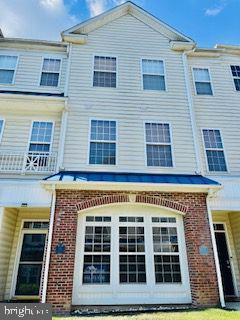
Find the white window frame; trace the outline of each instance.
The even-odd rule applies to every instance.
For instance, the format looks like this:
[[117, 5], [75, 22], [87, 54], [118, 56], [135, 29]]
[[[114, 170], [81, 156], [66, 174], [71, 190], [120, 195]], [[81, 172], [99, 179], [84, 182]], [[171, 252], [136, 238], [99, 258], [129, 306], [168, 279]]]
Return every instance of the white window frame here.
[[[142, 91], [147, 92], [159, 92], [163, 93], [168, 91], [167, 82], [166, 70], [166, 66], [165, 59], [157, 57], [141, 57], [140, 61], [141, 79], [141, 87]], [[143, 60], [154, 60], [161, 61], [163, 62], [163, 66], [164, 74], [159, 74], [159, 76], [164, 76], [165, 88], [165, 90], [158, 90], [148, 89], [144, 89], [143, 78]], [[153, 74], [149, 74], [147, 75], [151, 75]], [[155, 73], [154, 75], [156, 75]]]
[[[43, 57], [42, 55], [41, 67], [39, 76], [38, 85], [41, 88], [49, 88], [54, 89], [54, 88], [58, 89], [60, 85], [61, 80], [62, 68], [62, 62], [63, 58], [58, 56], [52, 56], [44, 55]], [[60, 60], [60, 66], [58, 74], [59, 72], [58, 82], [57, 86], [49, 86], [41, 85], [41, 79], [43, 71], [44, 58], [45, 59], [49, 59]], [[56, 72], [51, 72], [51, 71], [47, 73], [58, 73]]]
[[0, 121], [3, 121], [1, 133], [0, 131], [0, 144], [2, 141], [2, 139], [5, 127], [5, 119], [0, 117]]
[[[201, 127], [201, 132], [203, 145], [205, 158], [207, 171], [210, 174], [215, 174], [219, 175], [219, 173], [224, 175], [229, 173], [229, 170], [227, 158], [225, 150], [224, 141], [223, 142], [222, 132], [220, 128], [209, 128], [203, 127], [202, 129]], [[207, 150], [222, 151], [223, 151], [224, 156], [226, 165], [226, 171], [210, 171], [209, 168], [207, 154]], [[221, 140], [223, 148], [206, 148], [205, 145], [204, 137], [203, 132], [204, 130], [208, 130], [206, 131], [213, 130], [218, 130], [220, 133]]]
[[[16, 252], [15, 257], [13, 272], [12, 279], [10, 294], [11, 298], [16, 297], [19, 299], [23, 298], [28, 299], [38, 299], [40, 295], [40, 291], [39, 290], [39, 295], [35, 296], [25, 295], [15, 295], [17, 280], [18, 270], [19, 266], [22, 247], [24, 236], [26, 234], [46, 234], [45, 244], [45, 248], [46, 250], [47, 243], [47, 239], [48, 229], [24, 229], [23, 227], [25, 222], [31, 221], [36, 222], [49, 222], [49, 220], [47, 219], [37, 219], [27, 218], [21, 220], [21, 227], [20, 227], [18, 239]], [[43, 260], [42, 275], [44, 271], [44, 262], [45, 256], [43, 256]], [[40, 289], [41, 291], [41, 287], [40, 285]]]
[[[88, 166], [100, 167], [102, 168], [105, 166], [109, 168], [110, 167], [116, 167], [118, 164], [118, 120], [114, 119], [95, 118], [89, 118], [89, 123], [88, 142], [88, 150], [87, 155], [88, 157], [86, 162]], [[90, 164], [90, 143], [92, 142], [115, 143], [116, 149], [116, 157], [115, 164]], [[114, 141], [110, 140], [104, 141], [106, 140], [97, 140], [91, 141], [91, 122], [94, 121], [114, 121], [116, 124], [116, 140]]]
[[[53, 120], [43, 119], [35, 119], [31, 121], [31, 123], [29, 135], [28, 141], [27, 148], [26, 152], [28, 153], [30, 152], [31, 154], [31, 151], [29, 151], [30, 145], [31, 143], [38, 144], [43, 144], [50, 145], [49, 151], [47, 152], [42, 152], [45, 153], [49, 153], [49, 155], [52, 151], [53, 140], [54, 136], [55, 122]], [[43, 143], [37, 142], [31, 142], [31, 138], [33, 126], [34, 122], [48, 122], [52, 123], [52, 135], [51, 140], [48, 144], [48, 142], [41, 142]], [[37, 151], [36, 153], [38, 153]]]
[[239, 79], [240, 81], [240, 77], [237, 77], [233, 76], [231, 68], [231, 66], [239, 66], [240, 68], [240, 63], [237, 64], [235, 63], [233, 64], [231, 64], [229, 65], [230, 73], [233, 85], [234, 90], [236, 93], [240, 93], [240, 90], [237, 90], [235, 84], [234, 79]]
[[[117, 89], [118, 87], [118, 56], [116, 55], [104, 53], [94, 53], [92, 57], [92, 77], [91, 82], [92, 80], [91, 86], [92, 88], [97, 89], [113, 89]], [[110, 71], [108, 72], [115, 73], [116, 73], [116, 87], [105, 87], [95, 86], [93, 85], [94, 81], [94, 70], [95, 72], [94, 66], [95, 58], [96, 56], [103, 57], [115, 58], [116, 60], [116, 72], [112, 72]], [[103, 70], [102, 72], [104, 72]]]
[[[195, 65], [191, 67], [192, 78], [194, 83], [194, 91], [196, 96], [204, 97], [203, 96], [209, 97], [214, 96], [214, 90], [210, 67], [206, 66], [199, 65]], [[204, 69], [208, 70], [209, 77], [210, 81], [209, 82], [203, 81], [196, 81], [199, 82], [206, 83], [210, 83], [211, 88], [212, 92], [212, 94], [198, 94], [197, 91], [196, 86], [196, 82], [194, 73], [194, 69]]]
[[[156, 121], [152, 120], [148, 121], [145, 120], [143, 123], [144, 131], [144, 140], [145, 144], [144, 148], [145, 150], [145, 166], [149, 169], [153, 168], [157, 169], [167, 169], [167, 170], [175, 168], [176, 164], [175, 166], [174, 148], [172, 129], [172, 127], [171, 123], [164, 121]], [[147, 161], [147, 144], [160, 145], [170, 145], [172, 158], [172, 166], [148, 166]], [[166, 124], [169, 126], [170, 136], [170, 143], [151, 143], [147, 142], [146, 137], [146, 125], [147, 123], [156, 124]]]
[[[15, 85], [15, 81], [16, 73], [18, 68], [19, 58], [19, 54], [15, 54], [6, 52], [7, 53], [0, 53], [0, 56], [7, 56], [14, 57], [18, 58], [16, 60], [16, 64], [13, 75], [12, 82], [8, 84], [0, 83], [1, 88], [2, 87], [5, 87]], [[3, 70], [8, 70], [13, 71], [13, 69], [0, 69]]]
[[[144, 303], [137, 301], [142, 298], [137, 294], [141, 292], [144, 296], [144, 300], [151, 290], [152, 293], [162, 292], [170, 292], [177, 300], [182, 289], [190, 294], [190, 285], [187, 258], [183, 219], [182, 215], [174, 211], [169, 211], [165, 209], [159, 209], [157, 215], [167, 217], [176, 217], [176, 222], [179, 250], [179, 256], [181, 272], [181, 282], [177, 283], [156, 283], [155, 274], [154, 255], [152, 226], [154, 225], [151, 219], [156, 216], [155, 207], [147, 205], [143, 208], [141, 204], [133, 204], [131, 208], [130, 213], [126, 206], [120, 204], [109, 207], [90, 208], [78, 215], [75, 265], [74, 270], [73, 293], [73, 304], [101, 304], [105, 304], [107, 298], [108, 303], [116, 304], [116, 296], [114, 293], [118, 292], [122, 293], [120, 296], [121, 301], [117, 304], [125, 304], [122, 300], [126, 300], [132, 303]], [[86, 216], [93, 216], [111, 216], [111, 255], [110, 278], [110, 284], [86, 284], [82, 285], [83, 267], [83, 258], [84, 252], [83, 248], [85, 241], [85, 236]], [[145, 254], [146, 277], [146, 283], [120, 283], [119, 274], [119, 257], [121, 253], [119, 250], [119, 227], [127, 225], [132, 226], [140, 226], [144, 225], [145, 245]], [[134, 222], [130, 223], [123, 222], [119, 222], [119, 216], [144, 216], [144, 223], [138, 223]], [[152, 303], [153, 296], [152, 295], [146, 303]], [[96, 299], [92, 300], [92, 293], [96, 294]], [[138, 298], [132, 296], [135, 292]], [[174, 296], [176, 291], [178, 295]], [[129, 301], [129, 294], [131, 297]], [[164, 226], [163, 222], [161, 225]]]

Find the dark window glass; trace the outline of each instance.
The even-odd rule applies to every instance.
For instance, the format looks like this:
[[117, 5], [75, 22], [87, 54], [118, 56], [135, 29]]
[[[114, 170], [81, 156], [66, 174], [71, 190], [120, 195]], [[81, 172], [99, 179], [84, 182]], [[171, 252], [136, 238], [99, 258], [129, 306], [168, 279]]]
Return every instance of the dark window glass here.
[[17, 280], [15, 295], [39, 295], [40, 280], [41, 278], [42, 264], [20, 264], [19, 266]]
[[29, 261], [33, 262], [34, 261], [42, 261], [43, 259], [44, 250], [45, 244], [45, 239], [46, 235], [44, 234], [24, 234], [22, 249], [21, 253], [20, 262]]

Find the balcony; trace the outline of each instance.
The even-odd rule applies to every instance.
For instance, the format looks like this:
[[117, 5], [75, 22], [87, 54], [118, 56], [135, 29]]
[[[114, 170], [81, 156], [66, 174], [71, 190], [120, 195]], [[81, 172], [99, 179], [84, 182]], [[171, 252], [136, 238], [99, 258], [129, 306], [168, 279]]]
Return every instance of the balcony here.
[[0, 151], [0, 172], [9, 173], [34, 174], [32, 173], [53, 173], [56, 171], [57, 157], [57, 153], [31, 152], [22, 152]]

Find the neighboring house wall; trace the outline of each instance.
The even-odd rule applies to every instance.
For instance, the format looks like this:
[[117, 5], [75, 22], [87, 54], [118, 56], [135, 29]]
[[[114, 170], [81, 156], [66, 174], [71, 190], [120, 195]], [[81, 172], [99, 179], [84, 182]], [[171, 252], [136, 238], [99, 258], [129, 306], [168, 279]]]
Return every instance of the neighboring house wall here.
[[[238, 292], [240, 292], [240, 277], [238, 261], [239, 257], [239, 252], [237, 249], [236, 242], [234, 241], [238, 240], [239, 237], [235, 240], [236, 232], [240, 227], [240, 216], [239, 212], [235, 212], [233, 217], [232, 215], [233, 213], [225, 212], [220, 212], [214, 211], [213, 214], [213, 223], [223, 223], [225, 226], [226, 230], [226, 237], [229, 248], [229, 254], [231, 258], [231, 262], [233, 269], [234, 284], [236, 285]], [[238, 225], [234, 227], [233, 226], [233, 222], [236, 222], [239, 221]]]
[[[18, 56], [18, 60], [15, 73], [15, 82], [11, 85], [0, 85], [0, 90], [26, 91], [35, 92], [41, 92], [62, 93], [64, 89], [66, 74], [67, 59], [66, 56], [66, 47], [53, 50], [48, 47], [41, 46], [30, 46], [24, 45], [8, 46], [5, 44], [0, 42], [0, 55], [14, 55]], [[58, 87], [50, 87], [40, 86], [40, 78], [42, 70], [42, 62], [44, 57], [51, 58], [57, 58], [62, 59], [60, 74], [59, 85]]]
[[[218, 57], [189, 57], [189, 75], [192, 86], [192, 92], [195, 112], [196, 114], [196, 122], [198, 129], [198, 136], [203, 166], [205, 174], [208, 174], [207, 164], [206, 161], [201, 129], [204, 128], [213, 128], [220, 129], [222, 140], [224, 144], [225, 157], [228, 165], [228, 170], [231, 175], [239, 175], [240, 167], [240, 146], [239, 107], [239, 92], [235, 90], [233, 79], [230, 66], [233, 65], [240, 65], [240, 60], [238, 56], [227, 54], [222, 54]], [[192, 74], [192, 67], [198, 67], [209, 68], [213, 93], [213, 95], [199, 95], [195, 94], [194, 81]], [[210, 174], [218, 176], [223, 175], [220, 173], [212, 173]]]
[[[233, 212], [229, 213], [229, 219], [231, 226], [232, 234], [234, 242], [235, 248], [235, 252], [237, 257], [238, 269], [239, 271], [240, 269], [240, 216], [239, 212]], [[238, 290], [240, 296], [240, 274], [239, 274], [237, 279], [238, 281]]]
[[[125, 15], [89, 33], [87, 43], [83, 45], [72, 45], [69, 85], [70, 108], [66, 141], [64, 167], [68, 170], [96, 170], [119, 171], [133, 171], [167, 173], [194, 173], [196, 169], [192, 132], [184, 79], [184, 73], [181, 53], [171, 51], [168, 39], [139, 20], [130, 15]], [[90, 118], [117, 120], [118, 127], [117, 146], [117, 166], [88, 165], [89, 129]], [[145, 158], [144, 121], [161, 122], [171, 123], [173, 154], [175, 164], [174, 168], [146, 167]], [[117, 56], [117, 88], [105, 88], [93, 87], [92, 81], [93, 73], [93, 55]], [[165, 70], [167, 91], [142, 91], [141, 58], [163, 59], [165, 63]]]
[[17, 209], [6, 208], [2, 208], [2, 211], [0, 221], [0, 247], [1, 245], [0, 257], [0, 301], [3, 300], [4, 296], [5, 289], [8, 270], [9, 268], [9, 263], [12, 246], [16, 225], [17, 217], [17, 213], [18, 213]]
[[13, 282], [15, 277], [14, 276], [17, 272], [17, 267], [16, 262], [18, 250], [20, 250], [20, 239], [22, 223], [23, 219], [27, 219], [29, 221], [36, 219], [38, 220], [45, 219], [49, 219], [50, 209], [46, 208], [38, 209], [35, 208], [31, 209], [24, 209], [22, 208], [17, 210], [18, 214], [16, 224], [12, 246], [10, 254], [9, 267], [8, 266], [7, 278], [4, 297], [5, 300], [12, 298], [11, 291]]

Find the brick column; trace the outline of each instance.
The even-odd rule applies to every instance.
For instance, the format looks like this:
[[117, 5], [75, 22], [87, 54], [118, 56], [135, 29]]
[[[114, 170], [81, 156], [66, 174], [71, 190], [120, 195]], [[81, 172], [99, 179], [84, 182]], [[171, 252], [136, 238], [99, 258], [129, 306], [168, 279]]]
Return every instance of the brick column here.
[[[75, 248], [77, 224], [77, 218], [76, 201], [74, 201], [74, 193], [70, 193], [64, 190], [58, 191], [57, 192], [54, 225], [51, 252], [47, 291], [47, 303], [51, 303], [53, 307], [53, 312], [56, 314], [68, 314], [71, 309], [73, 278], [75, 254]], [[62, 243], [65, 245], [65, 252], [62, 254], [56, 254], [55, 249], [57, 244]]]
[[[219, 305], [219, 297], [217, 277], [214, 257], [211, 237], [206, 204], [206, 195], [202, 194], [198, 194], [193, 197], [190, 197], [190, 211], [184, 218], [185, 235], [188, 259], [191, 289], [192, 295], [193, 305], [201, 307], [214, 306]], [[208, 247], [208, 253], [205, 255], [200, 254], [199, 250], [201, 246]]]

